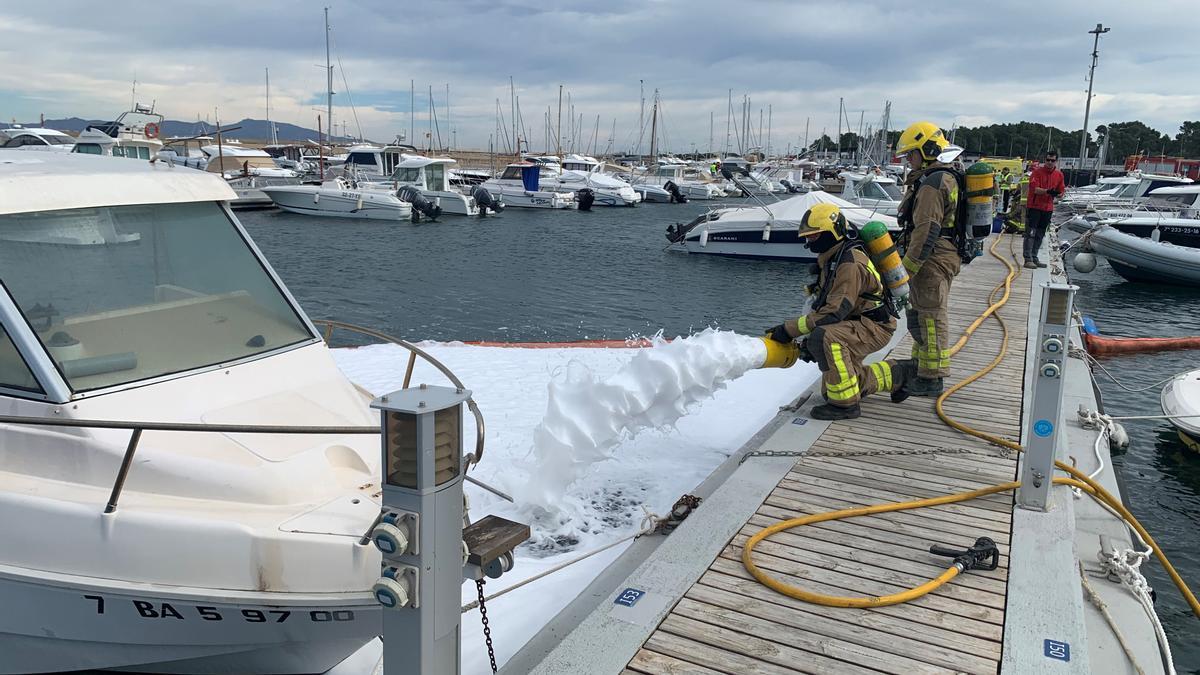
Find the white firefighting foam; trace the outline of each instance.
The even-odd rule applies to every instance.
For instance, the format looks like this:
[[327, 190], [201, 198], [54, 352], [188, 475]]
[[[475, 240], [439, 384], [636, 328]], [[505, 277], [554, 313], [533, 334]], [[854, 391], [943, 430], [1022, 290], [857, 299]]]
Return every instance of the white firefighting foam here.
[[563, 494], [589, 467], [612, 456], [612, 450], [618, 443], [645, 430], [670, 427], [698, 403], [709, 398], [729, 382], [762, 365], [767, 354], [761, 339], [726, 331], [708, 329], [694, 335], [669, 342], [657, 337], [652, 347], [640, 350], [614, 374], [603, 378], [581, 364], [571, 364], [562, 375], [551, 380], [545, 416], [534, 432], [530, 479], [521, 496], [526, 503], [550, 513], [564, 510]]

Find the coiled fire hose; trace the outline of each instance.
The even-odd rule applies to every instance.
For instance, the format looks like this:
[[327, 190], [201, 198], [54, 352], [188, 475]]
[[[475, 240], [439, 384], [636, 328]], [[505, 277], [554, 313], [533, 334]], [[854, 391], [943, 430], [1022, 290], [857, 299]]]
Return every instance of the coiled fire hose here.
[[[748, 539], [743, 548], [742, 561], [745, 568], [759, 582], [780, 593], [802, 601], [831, 607], [864, 608], [889, 606], [915, 600], [937, 589], [973, 565], [968, 556], [959, 557], [951, 567], [937, 577], [919, 586], [894, 594], [864, 597], [836, 596], [812, 592], [776, 579], [759, 568], [753, 560], [753, 552], [756, 545], [774, 534], [810, 524], [869, 515], [956, 503], [1020, 488], [1019, 480], [934, 498], [853, 508], [793, 518], [765, 528]], [[1008, 301], [1013, 281], [1021, 270], [995, 251], [1002, 237], [996, 237], [988, 252], [1010, 270], [1004, 280], [994, 288], [989, 296], [990, 306], [971, 323], [950, 351], [953, 356], [969, 342], [975, 330], [990, 316], [996, 319], [1002, 330], [1001, 350], [991, 363], [946, 390], [936, 400], [935, 409], [939, 418], [951, 427], [992, 444], [1015, 451], [1024, 451], [1018, 443], [977, 430], [950, 417], [943, 408], [944, 402], [955, 393], [993, 370], [1007, 354], [1009, 338], [1006, 324], [996, 311]], [[1153, 552], [1181, 593], [1195, 615], [1200, 619], [1200, 603], [1149, 533], [1123, 503], [1094, 480], [1068, 464], [1056, 460], [1055, 465], [1071, 477], [1054, 477], [1053, 484], [1076, 487], [1116, 513], [1137, 532]]]

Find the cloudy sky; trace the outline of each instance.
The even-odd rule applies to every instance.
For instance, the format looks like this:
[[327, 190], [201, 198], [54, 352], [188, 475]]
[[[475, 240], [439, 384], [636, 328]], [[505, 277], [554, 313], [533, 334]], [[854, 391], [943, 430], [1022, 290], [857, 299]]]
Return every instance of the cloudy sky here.
[[669, 149], [708, 148], [711, 113], [717, 149], [725, 145], [728, 90], [740, 111], [742, 95], [750, 96], [753, 126], [770, 105], [772, 146], [780, 147], [818, 134], [837, 130], [839, 97], [844, 97], [852, 127], [878, 121], [885, 100], [893, 101], [893, 127], [928, 118], [944, 126], [1028, 120], [1077, 129], [1081, 123], [1093, 27], [1099, 21], [1113, 29], [1103, 38], [1091, 124], [1139, 119], [1173, 136], [1182, 120], [1200, 118], [1200, 81], [1194, 61], [1195, 0], [913, 3], [902, 0], [428, 0], [412, 3], [383, 0], [260, 0], [108, 4], [46, 0], [6, 4], [1, 17], [0, 113], [6, 121], [64, 117], [111, 118], [129, 106], [133, 79], [140, 102], [152, 101], [171, 120], [264, 118], [264, 68], [270, 68], [273, 119], [314, 127], [325, 91], [323, 6], [329, 5], [335, 67], [335, 120], [356, 135], [352, 97], [363, 135], [386, 141], [409, 128], [410, 82], [415, 80], [417, 137], [424, 136], [431, 85], [444, 139], [446, 84], [450, 84], [450, 119], [457, 147], [485, 148], [496, 127], [497, 98], [506, 118], [510, 107], [509, 76], [514, 79], [526, 128], [535, 148], [543, 144], [546, 110], [557, 121], [559, 85], [569, 92], [589, 140], [600, 115], [598, 143], [602, 152], [616, 124], [614, 143], [618, 150], [635, 145], [639, 126], [639, 80], [644, 80], [647, 97], [660, 90]]

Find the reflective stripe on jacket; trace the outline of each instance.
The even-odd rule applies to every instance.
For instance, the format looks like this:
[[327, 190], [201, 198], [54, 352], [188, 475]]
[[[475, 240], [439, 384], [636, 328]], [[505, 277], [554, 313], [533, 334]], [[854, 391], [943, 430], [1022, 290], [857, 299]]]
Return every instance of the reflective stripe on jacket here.
[[865, 252], [856, 246], [837, 266], [833, 280], [825, 278], [829, 263], [836, 255], [841, 255], [845, 242], [818, 256], [818, 261], [821, 271], [814, 294], [814, 301], [819, 298], [825, 288], [824, 302], [796, 320], [795, 329], [800, 336], [808, 335], [817, 327], [859, 317], [864, 313], [881, 307], [884, 288], [879, 274]]

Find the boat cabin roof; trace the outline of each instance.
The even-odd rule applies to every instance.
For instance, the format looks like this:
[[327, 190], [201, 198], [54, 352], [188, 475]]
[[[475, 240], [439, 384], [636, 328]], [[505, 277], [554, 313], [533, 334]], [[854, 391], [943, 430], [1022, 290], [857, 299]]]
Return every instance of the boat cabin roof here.
[[173, 203], [234, 200], [236, 195], [226, 182], [213, 175], [185, 168], [173, 168], [162, 162], [116, 161], [109, 157], [69, 153], [30, 153], [15, 151], [0, 151], [0, 214], [9, 214], [134, 204]]
[[[867, 173], [844, 171], [839, 174], [839, 178], [856, 182], [864, 181], [867, 177]], [[895, 179], [889, 176], [872, 174], [873, 182], [893, 184], [896, 183]]]
[[441, 164], [445, 165], [456, 164], [456, 160], [449, 158], [433, 158], [412, 156], [406, 158], [395, 166], [398, 168], [419, 168], [435, 164]]
[[1159, 196], [1186, 194], [1196, 194], [1200, 193], [1200, 184], [1189, 184], [1187, 185], [1161, 187], [1150, 191], [1149, 194]]

